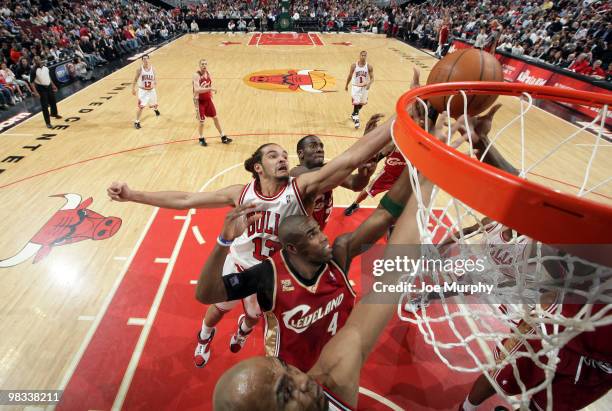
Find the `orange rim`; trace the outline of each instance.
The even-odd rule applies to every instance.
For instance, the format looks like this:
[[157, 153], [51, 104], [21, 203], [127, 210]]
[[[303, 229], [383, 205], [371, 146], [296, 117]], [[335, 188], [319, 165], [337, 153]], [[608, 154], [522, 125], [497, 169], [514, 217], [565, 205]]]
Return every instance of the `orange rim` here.
[[612, 106], [612, 95], [563, 89], [547, 86], [536, 86], [519, 83], [477, 82], [459, 82], [434, 84], [413, 89], [401, 96], [396, 105], [397, 117], [393, 130], [395, 143], [407, 159], [432, 182], [451, 195], [481, 213], [532, 238], [548, 244], [603, 244], [612, 243], [612, 207], [569, 194], [560, 193], [543, 185], [523, 179], [472, 158], [446, 145], [417, 125], [405, 110], [408, 105], [414, 103], [417, 97], [424, 99], [441, 95], [459, 94], [459, 89], [469, 94], [492, 94], [518, 96], [527, 91], [534, 99], [544, 99], [596, 107]]

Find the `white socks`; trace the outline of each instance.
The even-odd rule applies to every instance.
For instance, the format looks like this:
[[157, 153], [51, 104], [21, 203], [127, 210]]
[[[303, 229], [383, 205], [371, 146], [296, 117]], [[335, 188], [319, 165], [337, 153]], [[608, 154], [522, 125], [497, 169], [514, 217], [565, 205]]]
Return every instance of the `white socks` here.
[[214, 328], [215, 327], [207, 327], [203, 320], [202, 327], [202, 328], [200, 332], [200, 338], [203, 340], [209, 338]]

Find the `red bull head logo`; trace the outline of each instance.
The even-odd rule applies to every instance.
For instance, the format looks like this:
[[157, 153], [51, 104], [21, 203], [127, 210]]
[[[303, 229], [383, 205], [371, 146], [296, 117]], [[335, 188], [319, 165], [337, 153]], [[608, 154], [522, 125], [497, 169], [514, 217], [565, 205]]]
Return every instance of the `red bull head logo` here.
[[47, 223], [37, 232], [21, 251], [12, 257], [0, 261], [0, 268], [16, 266], [34, 256], [33, 263], [37, 263], [49, 254], [53, 247], [79, 242], [85, 240], [103, 240], [111, 237], [121, 228], [122, 220], [116, 217], [106, 217], [87, 208], [94, 202], [91, 197], [82, 202], [80, 195], [71, 193], [69, 194], [57, 195], [53, 197], [64, 197], [66, 201], [65, 205], [51, 217]]
[[284, 92], [291, 92], [300, 91], [314, 93], [322, 93], [335, 91], [335, 79], [321, 70], [305, 70], [285, 69], [283, 70], [271, 70], [258, 72], [249, 74], [243, 79], [245, 83], [252, 87], [265, 90]]

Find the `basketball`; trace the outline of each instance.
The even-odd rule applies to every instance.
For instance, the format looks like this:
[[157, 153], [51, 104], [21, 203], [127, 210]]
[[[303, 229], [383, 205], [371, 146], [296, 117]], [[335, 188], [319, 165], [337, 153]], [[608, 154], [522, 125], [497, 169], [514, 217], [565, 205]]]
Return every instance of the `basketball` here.
[[[472, 81], [503, 81], [502, 66], [493, 55], [479, 49], [462, 49], [448, 54], [433, 67], [428, 77], [427, 84]], [[472, 116], [480, 114], [492, 105], [498, 97], [497, 95], [468, 95], [468, 114]], [[463, 98], [459, 95], [451, 100], [450, 115], [455, 118], [463, 114], [464, 108]], [[446, 111], [449, 95], [429, 98], [431, 105], [439, 112]]]

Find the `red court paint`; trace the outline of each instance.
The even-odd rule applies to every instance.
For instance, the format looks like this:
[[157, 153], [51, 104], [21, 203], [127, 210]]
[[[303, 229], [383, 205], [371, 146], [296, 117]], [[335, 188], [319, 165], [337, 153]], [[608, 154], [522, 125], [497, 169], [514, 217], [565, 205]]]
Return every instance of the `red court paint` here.
[[[241, 307], [226, 315], [219, 327], [213, 344], [211, 360], [205, 368], [199, 369], [192, 364], [196, 338], [206, 307], [194, 300], [195, 287], [189, 281], [196, 280], [220, 230], [227, 209], [199, 210], [193, 216], [156, 317], [123, 405], [124, 410], [211, 410], [211, 400], [216, 381], [225, 370], [240, 360], [263, 353], [262, 327], [258, 326], [239, 354], [229, 352], [229, 339], [235, 328]], [[118, 291], [67, 387], [59, 409], [64, 410], [110, 409], [113, 403], [142, 327], [126, 325], [128, 317], [146, 317], [166, 266], [154, 263], [155, 257], [169, 257], [184, 221], [174, 219], [176, 211], [160, 210]], [[407, 410], [455, 409], [465, 397], [476, 375], [451, 372], [438, 358], [430, 347], [424, 344], [419, 330], [396, 319], [388, 326], [362, 372], [361, 385]], [[372, 209], [361, 209], [350, 217], [345, 217], [340, 208], [335, 208], [326, 229], [331, 241], [340, 234], [352, 231], [370, 215]], [[390, 410], [388, 406], [361, 394], [359, 410]], [[358, 257], [353, 261], [349, 276], [357, 283], [355, 289], [360, 292], [361, 261]], [[197, 226], [205, 242], [200, 246], [192, 231], [192, 226]], [[468, 358], [463, 351], [457, 350], [455, 358]], [[439, 326], [439, 336], [449, 332]]]
[[324, 44], [316, 33], [257, 33], [252, 35], [251, 39], [249, 41], [248, 45], [253, 46], [253, 45], [266, 46], [313, 46], [311, 45], [319, 46], [323, 46]]
[[[111, 303], [65, 390], [57, 410], [100, 410], [109, 409], [112, 405], [142, 328], [138, 326], [126, 325], [130, 317], [143, 318], [147, 316], [167, 264], [154, 263], [155, 257], [168, 258], [171, 254], [184, 221], [173, 219], [174, 215], [186, 214], [186, 211], [166, 210], [161, 209], [142, 243]], [[100, 275], [107, 274], [100, 271]]]
[[309, 36], [313, 44], [317, 45], [318, 46], [323, 46], [324, 44], [318, 35], [319, 34], [313, 33], [309, 33]]

